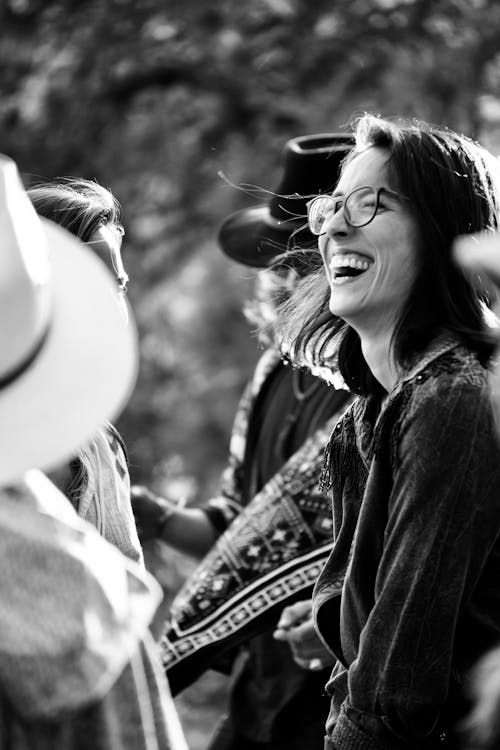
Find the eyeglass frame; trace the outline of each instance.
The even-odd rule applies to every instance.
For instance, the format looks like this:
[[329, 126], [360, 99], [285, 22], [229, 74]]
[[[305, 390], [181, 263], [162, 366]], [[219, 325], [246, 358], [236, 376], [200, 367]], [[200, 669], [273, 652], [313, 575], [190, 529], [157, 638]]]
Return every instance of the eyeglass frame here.
[[[369, 185], [365, 185], [354, 189], [343, 198], [325, 194], [321, 194], [316, 196], [306, 203], [307, 214], [307, 220], [309, 231], [315, 236], [321, 236], [327, 232], [316, 232], [312, 229], [309, 216], [312, 205], [321, 199], [325, 199], [329, 200], [335, 204], [335, 209], [332, 215], [333, 217], [342, 208], [344, 208], [344, 218], [347, 224], [354, 228], [360, 228], [366, 226], [373, 221], [379, 209], [380, 197], [381, 193], [384, 192], [393, 197], [401, 198], [401, 195], [384, 187], [380, 187], [376, 189]], [[345, 211], [345, 204], [352, 195], [356, 192], [367, 189], [371, 191], [375, 194], [375, 207], [372, 215], [367, 221], [360, 224], [353, 224], [350, 220], [348, 215]]]

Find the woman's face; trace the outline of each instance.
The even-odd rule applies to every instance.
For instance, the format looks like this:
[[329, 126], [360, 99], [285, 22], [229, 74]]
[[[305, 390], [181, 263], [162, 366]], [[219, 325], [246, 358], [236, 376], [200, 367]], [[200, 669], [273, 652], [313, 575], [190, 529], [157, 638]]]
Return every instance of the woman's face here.
[[[370, 223], [360, 227], [352, 227], [346, 222], [343, 207], [327, 219], [323, 229], [324, 233], [319, 238], [319, 246], [331, 291], [329, 307], [332, 313], [348, 322], [359, 334], [381, 330], [392, 331], [417, 275], [419, 265], [418, 228], [404, 201], [392, 194], [381, 192], [378, 211]], [[394, 190], [388, 182], [387, 171], [388, 152], [380, 148], [370, 147], [358, 155], [346, 168], [333, 195], [341, 199], [357, 188], [364, 186]]]
[[96, 253], [104, 262], [116, 277], [120, 288], [125, 291], [128, 280], [128, 276], [124, 267], [121, 254], [121, 249], [124, 233], [123, 226], [110, 222], [109, 223], [100, 225], [92, 234], [88, 241], [88, 243]]

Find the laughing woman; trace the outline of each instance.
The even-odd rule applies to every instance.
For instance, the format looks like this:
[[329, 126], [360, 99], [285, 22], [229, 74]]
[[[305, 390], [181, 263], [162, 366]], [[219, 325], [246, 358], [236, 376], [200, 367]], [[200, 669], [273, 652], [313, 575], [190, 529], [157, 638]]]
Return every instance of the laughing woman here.
[[376, 750], [458, 748], [456, 728], [467, 707], [466, 682], [471, 665], [500, 638], [500, 450], [488, 390], [488, 367], [495, 345], [485, 291], [453, 264], [452, 245], [455, 236], [496, 227], [500, 200], [500, 171], [495, 159], [477, 144], [448, 130], [393, 123], [366, 115], [357, 124], [355, 148], [346, 160], [334, 195], [320, 196], [309, 203], [309, 226], [317, 238], [327, 277], [309, 281], [283, 311], [283, 328], [295, 361], [338, 371], [358, 397], [332, 434], [322, 481], [333, 493], [334, 547], [315, 589], [314, 608], [317, 630], [338, 660], [327, 687], [332, 699], [325, 746], [337, 750]]

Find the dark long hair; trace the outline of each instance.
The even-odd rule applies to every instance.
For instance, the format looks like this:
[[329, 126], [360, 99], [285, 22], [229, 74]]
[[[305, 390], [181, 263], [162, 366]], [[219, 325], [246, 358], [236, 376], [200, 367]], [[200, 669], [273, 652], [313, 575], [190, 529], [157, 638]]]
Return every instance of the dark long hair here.
[[[492, 155], [478, 144], [452, 131], [423, 124], [400, 124], [365, 114], [355, 127], [356, 145], [344, 164], [343, 169], [364, 149], [371, 146], [384, 149], [388, 155], [388, 175], [390, 186], [407, 197], [409, 208], [419, 227], [421, 263], [416, 279], [397, 322], [393, 337], [395, 360], [401, 366], [408, 364], [442, 330], [452, 333], [477, 355], [484, 365], [494, 352], [495, 338], [485, 319], [485, 306], [490, 304], [489, 293], [479, 280], [467, 276], [454, 264], [451, 245], [457, 236], [498, 227], [500, 203], [500, 165]], [[293, 358], [317, 366], [332, 365], [333, 352], [344, 380], [353, 392], [367, 394], [378, 387], [362, 354], [359, 336], [350, 326], [329, 312], [329, 289], [324, 278], [308, 279], [285, 306], [280, 315], [282, 333]]]

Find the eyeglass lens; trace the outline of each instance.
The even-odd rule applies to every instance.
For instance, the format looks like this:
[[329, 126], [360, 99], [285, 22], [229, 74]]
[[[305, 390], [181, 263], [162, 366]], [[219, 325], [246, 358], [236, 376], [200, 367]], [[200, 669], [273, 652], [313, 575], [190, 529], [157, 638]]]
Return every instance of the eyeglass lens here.
[[308, 222], [310, 231], [317, 236], [323, 233], [325, 223], [343, 207], [345, 220], [353, 227], [360, 227], [369, 223], [375, 216], [378, 206], [378, 192], [373, 188], [367, 186], [355, 189], [343, 199], [326, 196], [319, 196], [311, 201], [308, 207]]

